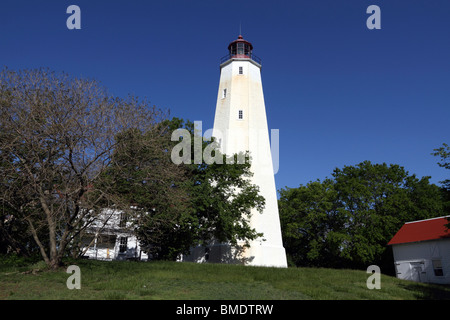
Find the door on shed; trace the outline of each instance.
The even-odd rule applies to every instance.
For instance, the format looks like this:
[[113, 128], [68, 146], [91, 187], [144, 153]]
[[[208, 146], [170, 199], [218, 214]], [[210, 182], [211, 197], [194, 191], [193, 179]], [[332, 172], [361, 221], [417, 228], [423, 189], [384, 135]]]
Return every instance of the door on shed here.
[[410, 263], [411, 273], [411, 278], [410, 280], [417, 282], [423, 282], [422, 275], [422, 269], [423, 263], [419, 262], [412, 262]]
[[396, 262], [395, 264], [397, 276], [399, 279], [410, 280], [410, 281], [423, 282], [425, 281], [425, 276], [423, 273], [423, 262], [416, 262], [404, 261], [402, 262]]
[[397, 278], [406, 280], [410, 280], [410, 263], [408, 262], [397, 262], [395, 263]]

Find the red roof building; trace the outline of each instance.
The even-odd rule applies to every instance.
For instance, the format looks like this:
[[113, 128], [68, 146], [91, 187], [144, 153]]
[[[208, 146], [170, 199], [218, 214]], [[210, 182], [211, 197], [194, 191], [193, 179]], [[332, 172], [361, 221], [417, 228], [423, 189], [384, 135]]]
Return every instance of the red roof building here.
[[392, 248], [397, 277], [402, 279], [420, 282], [426, 282], [446, 284], [450, 284], [450, 230], [445, 226], [450, 223], [449, 216], [405, 223], [390, 241], [389, 244]]
[[446, 238], [450, 238], [450, 232], [445, 225], [450, 223], [450, 221], [445, 217], [440, 217], [431, 219], [409, 222], [405, 223], [388, 244], [389, 245], [404, 243], [417, 242], [422, 241], [443, 239]]

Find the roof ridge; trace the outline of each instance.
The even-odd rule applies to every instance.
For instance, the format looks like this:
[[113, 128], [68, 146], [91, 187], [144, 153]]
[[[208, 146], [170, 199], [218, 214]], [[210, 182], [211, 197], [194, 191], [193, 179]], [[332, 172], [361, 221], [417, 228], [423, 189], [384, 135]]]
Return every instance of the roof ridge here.
[[409, 224], [414, 223], [428, 221], [438, 219], [446, 218], [450, 218], [450, 215], [445, 216], [437, 217], [426, 219], [413, 221], [407, 222], [405, 222], [405, 224]]

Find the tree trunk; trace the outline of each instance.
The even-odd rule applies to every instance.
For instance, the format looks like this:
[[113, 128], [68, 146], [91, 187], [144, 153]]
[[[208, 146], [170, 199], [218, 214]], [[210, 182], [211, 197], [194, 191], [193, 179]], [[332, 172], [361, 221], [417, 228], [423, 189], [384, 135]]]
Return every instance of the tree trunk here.
[[46, 263], [46, 264], [50, 266], [50, 259], [49, 259], [44, 247], [38, 237], [37, 232], [31, 220], [30, 219], [26, 219], [30, 227], [30, 230], [35, 241], [39, 248], [41, 255]]

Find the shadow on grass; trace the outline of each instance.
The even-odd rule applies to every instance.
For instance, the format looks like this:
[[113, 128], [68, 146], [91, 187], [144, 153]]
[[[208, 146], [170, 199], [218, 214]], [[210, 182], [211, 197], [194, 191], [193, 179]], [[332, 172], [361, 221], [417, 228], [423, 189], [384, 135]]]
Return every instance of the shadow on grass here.
[[436, 284], [432, 284], [424, 285], [420, 283], [410, 282], [412, 283], [406, 283], [399, 285], [405, 289], [414, 292], [414, 296], [419, 300], [450, 300], [450, 285]]

